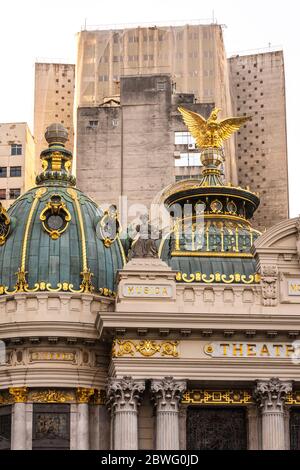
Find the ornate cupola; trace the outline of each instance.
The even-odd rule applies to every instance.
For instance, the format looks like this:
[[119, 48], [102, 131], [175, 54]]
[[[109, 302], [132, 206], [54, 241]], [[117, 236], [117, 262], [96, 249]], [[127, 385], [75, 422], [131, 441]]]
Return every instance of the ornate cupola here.
[[17, 199], [7, 212], [3, 208], [0, 215], [3, 219], [4, 235], [0, 242], [0, 294], [7, 295], [23, 292], [67, 292], [109, 296], [114, 297], [116, 272], [124, 266], [125, 258], [119, 238], [116, 210], [103, 211], [87, 196], [75, 187], [76, 180], [72, 173], [72, 153], [64, 147], [69, 135], [61, 124], [52, 124], [47, 129], [45, 135], [49, 147], [41, 153], [42, 171], [36, 178], [36, 186]]
[[252, 227], [250, 220], [259, 204], [259, 196], [248, 189], [244, 189], [225, 182], [223, 177], [222, 166], [224, 162], [224, 156], [222, 141], [240, 127], [245, 118], [230, 118], [220, 122], [216, 120], [217, 111], [213, 111], [210, 118], [206, 121], [200, 115], [180, 108], [185, 120], [200, 149], [200, 158], [203, 166], [202, 175], [199, 180], [186, 180], [175, 184], [168, 188], [164, 195], [164, 204], [173, 217], [173, 230], [160, 246], [160, 257], [177, 271], [177, 280], [182, 282], [227, 283], [251, 283], [258, 282], [259, 278], [251, 251], [251, 246], [260, 233]]

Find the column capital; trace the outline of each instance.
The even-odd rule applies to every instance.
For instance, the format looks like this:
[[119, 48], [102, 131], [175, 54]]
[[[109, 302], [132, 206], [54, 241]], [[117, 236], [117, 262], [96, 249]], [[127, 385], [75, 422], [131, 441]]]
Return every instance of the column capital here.
[[292, 391], [292, 381], [284, 381], [284, 382], [277, 378], [274, 377], [267, 381], [260, 380], [256, 382], [256, 387], [254, 392], [254, 396], [260, 407], [263, 413], [272, 412], [284, 412], [284, 402], [286, 395]]
[[25, 403], [27, 402], [28, 394], [28, 388], [26, 387], [13, 387], [9, 388], [9, 394], [13, 397], [14, 403]]
[[135, 380], [131, 377], [126, 376], [122, 378], [110, 378], [108, 382], [107, 391], [107, 404], [109, 408], [115, 412], [122, 411], [129, 411], [136, 412], [138, 406], [140, 402], [141, 395], [145, 389], [145, 381], [139, 379]]
[[79, 387], [76, 391], [76, 395], [77, 403], [82, 404], [88, 404], [91, 396], [94, 395], [95, 390], [91, 388], [83, 388]]
[[158, 411], [178, 411], [178, 405], [183, 393], [186, 389], [186, 382], [174, 380], [173, 377], [166, 377], [163, 379], [156, 379], [152, 380], [151, 384], [151, 388], [152, 396]]

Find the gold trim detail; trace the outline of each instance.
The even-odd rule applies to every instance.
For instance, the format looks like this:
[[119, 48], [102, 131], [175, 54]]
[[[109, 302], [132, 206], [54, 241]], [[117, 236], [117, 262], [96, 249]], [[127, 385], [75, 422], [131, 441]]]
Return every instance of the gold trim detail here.
[[95, 390], [93, 395], [91, 396], [90, 403], [93, 405], [105, 405], [106, 403], [106, 394], [105, 390]]
[[52, 153], [51, 154], [51, 159], [52, 171], [61, 171], [62, 167], [62, 163], [63, 155], [61, 152], [56, 151]]
[[196, 405], [241, 405], [250, 404], [254, 403], [251, 390], [200, 390], [191, 390], [184, 393], [181, 403], [183, 404]]
[[237, 273], [229, 275], [222, 274], [218, 273], [213, 273], [208, 276], [208, 275], [199, 272], [190, 274], [179, 272], [177, 272], [176, 277], [176, 281], [179, 282], [191, 283], [196, 282], [209, 284], [214, 283], [221, 283], [230, 284], [234, 283], [247, 284], [256, 284], [260, 282], [260, 275], [258, 274], [250, 275], [248, 276]]
[[10, 395], [8, 390], [0, 390], [0, 405], [4, 405], [11, 404], [14, 402], [12, 396]]
[[291, 405], [295, 406], [295, 405], [299, 406], [300, 404], [300, 392], [299, 390], [291, 393], [288, 393], [286, 397], [285, 404], [287, 405]]
[[0, 221], [4, 223], [5, 231], [6, 232], [1, 234], [3, 235], [0, 235], [0, 246], [4, 245], [8, 236], [10, 232], [10, 226], [11, 220], [5, 208], [3, 207], [1, 201], [0, 204]]
[[179, 343], [178, 341], [158, 341], [146, 340], [140, 341], [115, 339], [113, 343], [112, 353], [112, 357], [119, 357], [128, 356], [135, 357], [138, 353], [144, 357], [152, 357], [158, 354], [161, 356], [179, 357], [178, 347]]
[[36, 192], [34, 198], [28, 217], [24, 234], [22, 246], [21, 265], [16, 274], [17, 280], [14, 291], [8, 291], [8, 287], [0, 286], [0, 293], [13, 294], [20, 292], [25, 292], [28, 288], [28, 284], [26, 278], [27, 271], [26, 270], [26, 263], [27, 245], [29, 233], [34, 212], [40, 198], [47, 192], [47, 188], [39, 188]]
[[80, 404], [85, 404], [89, 403], [90, 398], [94, 395], [95, 391], [93, 388], [77, 388], [76, 393], [77, 402]]
[[[18, 278], [16, 289], [13, 291], [9, 291], [8, 287], [0, 284], [0, 295], [13, 295], [18, 292], [28, 292], [32, 293], [37, 292], [51, 292], [55, 293], [60, 292], [68, 292], [77, 294], [84, 293], [90, 293], [88, 284], [84, 287], [83, 280], [80, 289], [74, 289], [74, 284], [67, 282], [58, 283], [56, 287], [52, 287], [52, 284], [44, 281], [39, 282], [34, 285], [34, 288], [30, 289], [26, 281], [26, 276], [27, 272], [24, 273], [19, 271], [16, 273]], [[103, 296], [114, 299], [116, 297], [116, 293], [107, 288], [100, 288], [99, 292], [93, 291], [93, 294]], [[86, 273], [87, 278], [86, 282], [88, 282], [88, 276], [92, 273]]]
[[9, 393], [13, 398], [14, 403], [26, 403], [28, 398], [28, 388], [26, 387], [18, 387], [12, 388], [14, 387], [10, 388], [9, 389]]
[[79, 223], [81, 235], [82, 251], [82, 262], [83, 268], [81, 273], [82, 279], [82, 283], [80, 286], [82, 292], [87, 293], [91, 293], [95, 290], [92, 284], [91, 279], [93, 275], [88, 267], [87, 262], [87, 257], [86, 240], [83, 219], [81, 209], [77, 194], [75, 190], [70, 188], [67, 190], [73, 201], [74, 201]]
[[213, 252], [185, 251], [173, 251], [170, 256], [185, 257], [224, 257], [229, 258], [227, 257], [247, 258], [253, 258], [253, 256], [251, 253], [229, 252]]
[[[67, 208], [65, 203], [61, 199], [61, 195], [53, 194], [43, 210], [40, 215], [40, 220], [42, 221], [42, 225], [44, 229], [49, 235], [53, 240], [57, 240], [61, 235], [67, 228], [71, 219], [71, 215]], [[49, 215], [56, 215], [58, 216], [62, 214], [64, 215], [64, 224], [62, 229], [52, 229], [48, 226], [47, 221]]]
[[75, 402], [76, 400], [75, 393], [72, 391], [50, 390], [41, 390], [33, 391], [29, 392], [28, 401], [39, 403], [58, 403]]

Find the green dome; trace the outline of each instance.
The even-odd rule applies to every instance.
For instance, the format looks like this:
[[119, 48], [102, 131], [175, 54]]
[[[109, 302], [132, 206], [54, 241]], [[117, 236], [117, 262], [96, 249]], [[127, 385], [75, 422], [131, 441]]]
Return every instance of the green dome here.
[[75, 179], [70, 173], [71, 153], [64, 149], [65, 134], [60, 127], [55, 138], [53, 127], [47, 130], [50, 142], [49, 150], [42, 152], [43, 164], [43, 172], [37, 178], [38, 186], [30, 190], [16, 200], [7, 212], [2, 208], [0, 215], [0, 280], [0, 294], [7, 294], [19, 292], [46, 291], [64, 291], [114, 296], [116, 272], [123, 267], [125, 258], [117, 230], [111, 235], [107, 230], [111, 221], [116, 219], [109, 211], [104, 212], [88, 197], [74, 187]]

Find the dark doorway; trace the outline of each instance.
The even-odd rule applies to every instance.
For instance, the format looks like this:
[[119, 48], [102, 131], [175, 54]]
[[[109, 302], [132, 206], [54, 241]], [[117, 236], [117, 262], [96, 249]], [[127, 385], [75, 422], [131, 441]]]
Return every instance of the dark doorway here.
[[300, 409], [298, 408], [291, 408], [290, 411], [290, 446], [291, 450], [300, 450]]
[[10, 450], [11, 448], [11, 406], [1, 406], [0, 409], [0, 450]]
[[246, 409], [244, 408], [202, 407], [189, 407], [187, 417], [187, 450], [243, 450], [247, 449], [247, 438]]
[[70, 405], [42, 404], [34, 404], [33, 409], [33, 450], [70, 450]]

